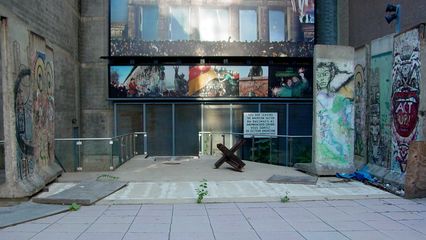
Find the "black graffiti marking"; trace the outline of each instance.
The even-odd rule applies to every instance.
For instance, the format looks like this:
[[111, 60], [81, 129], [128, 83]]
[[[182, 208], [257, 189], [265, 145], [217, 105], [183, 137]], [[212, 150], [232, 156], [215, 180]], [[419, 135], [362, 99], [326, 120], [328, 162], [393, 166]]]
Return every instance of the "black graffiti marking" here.
[[15, 115], [17, 119], [16, 122], [16, 138], [19, 146], [22, 152], [26, 155], [32, 155], [34, 151], [34, 147], [27, 143], [23, 137], [23, 133], [25, 132], [25, 110], [19, 108], [23, 108], [24, 104], [24, 103], [21, 98], [22, 96], [22, 92], [21, 85], [25, 77], [29, 77], [31, 75], [31, 71], [29, 68], [25, 68], [20, 71], [17, 77], [17, 78], [14, 89], [14, 94], [15, 104], [14, 102]]

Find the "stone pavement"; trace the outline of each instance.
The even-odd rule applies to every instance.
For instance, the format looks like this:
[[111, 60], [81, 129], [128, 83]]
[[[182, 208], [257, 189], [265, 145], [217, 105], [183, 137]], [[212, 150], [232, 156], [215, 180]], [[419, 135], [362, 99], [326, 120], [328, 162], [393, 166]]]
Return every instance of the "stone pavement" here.
[[155, 205], [146, 204], [138, 205], [98, 205], [83, 207], [78, 211], [64, 213], [11, 227], [0, 230], [0, 240], [19, 240], [23, 239], [40, 240], [145, 240], [189, 240], [194, 239], [201, 240], [205, 239], [220, 240], [243, 240], [302, 239], [317, 240], [321, 239], [332, 240], [347, 239], [378, 240], [382, 239], [417, 240], [426, 239], [426, 199], [412, 201], [399, 198], [392, 199], [335, 200], [327, 201], [317, 201], [244, 203], [173, 204]]

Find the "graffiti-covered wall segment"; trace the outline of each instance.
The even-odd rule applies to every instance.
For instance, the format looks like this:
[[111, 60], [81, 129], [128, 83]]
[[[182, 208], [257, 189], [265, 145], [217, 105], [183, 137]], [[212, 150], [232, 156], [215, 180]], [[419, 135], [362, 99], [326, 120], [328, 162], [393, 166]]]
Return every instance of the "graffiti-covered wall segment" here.
[[338, 46], [316, 45], [314, 59], [314, 119], [313, 130], [314, 134], [313, 139], [313, 161], [310, 166], [304, 165], [295, 165], [300, 169], [320, 175], [333, 175], [339, 172], [348, 172], [353, 171], [354, 167], [354, 82], [353, 78], [354, 64], [354, 49], [351, 47]]
[[24, 24], [14, 19], [9, 19], [7, 26], [5, 51], [9, 53], [10, 61], [6, 68], [6, 78], [2, 80], [8, 94], [5, 95], [3, 109], [7, 118], [5, 122], [15, 122], [15, 124], [5, 124], [5, 135], [7, 148], [13, 151], [6, 151], [6, 184], [0, 185], [0, 197], [22, 197], [29, 196], [40, 190], [48, 182], [52, 181], [61, 171], [54, 161], [54, 119], [55, 115], [54, 90], [54, 50], [48, 46], [44, 38], [28, 30]]
[[420, 99], [420, 90], [419, 83], [421, 79], [421, 74], [420, 69], [421, 65], [420, 60], [420, 50], [419, 31], [417, 28], [395, 37], [394, 48], [394, 59], [392, 73], [392, 96], [391, 100], [392, 130], [393, 134], [392, 139], [392, 159], [391, 166], [393, 170], [405, 171], [408, 155], [409, 145], [412, 141], [416, 140], [417, 134], [418, 119]]

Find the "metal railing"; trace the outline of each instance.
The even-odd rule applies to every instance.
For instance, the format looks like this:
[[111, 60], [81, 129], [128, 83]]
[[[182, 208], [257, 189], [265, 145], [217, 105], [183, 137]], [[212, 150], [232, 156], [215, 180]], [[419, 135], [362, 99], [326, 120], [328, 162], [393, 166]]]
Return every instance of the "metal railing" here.
[[65, 171], [100, 171], [113, 170], [115, 169], [136, 155], [143, 154], [147, 154], [147, 132], [135, 132], [108, 138], [59, 138], [55, 139], [55, 157]]
[[0, 140], [0, 184], [4, 182], [5, 180], [5, 172], [4, 174], [5, 166], [5, 153], [4, 140]]
[[312, 161], [312, 135], [264, 135], [260, 134], [252, 135], [248, 135], [243, 133], [227, 132], [203, 132], [199, 132], [199, 155], [219, 155], [223, 154], [216, 148], [216, 143], [221, 143], [230, 148], [238, 141], [241, 139], [245, 139], [245, 144], [235, 153], [240, 157], [245, 160], [279, 165], [288, 166], [292, 166], [296, 163], [308, 163]]

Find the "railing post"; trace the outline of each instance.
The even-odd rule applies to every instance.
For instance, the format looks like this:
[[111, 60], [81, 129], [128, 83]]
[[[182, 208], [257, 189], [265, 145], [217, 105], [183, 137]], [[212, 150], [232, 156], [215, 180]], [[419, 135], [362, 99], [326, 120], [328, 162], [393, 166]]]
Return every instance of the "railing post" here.
[[222, 143], [225, 147], [225, 136], [226, 135], [222, 134]]
[[144, 133], [144, 155], [147, 155], [147, 133]]
[[212, 155], [212, 150], [213, 140], [212, 135], [213, 134], [209, 133], [210, 141], [210, 155]]
[[251, 151], [252, 149], [251, 153], [252, 157], [251, 155], [251, 160], [254, 161], [254, 156], [255, 146], [254, 135], [252, 135], [252, 146]]
[[82, 171], [83, 169], [81, 165], [81, 145], [84, 143], [81, 141], [76, 141], [76, 145], [78, 146], [78, 150], [77, 165], [77, 169], [75, 170], [79, 171]]
[[292, 162], [292, 155], [293, 155], [292, 153], [293, 149], [292, 151], [293, 147], [293, 139], [294, 138], [290, 137], [288, 139], [289, 150], [288, 157], [286, 164], [286, 166], [290, 166], [290, 164], [288, 163]]
[[273, 162], [272, 161], [272, 138], [273, 137], [269, 136], [269, 163]]
[[203, 151], [202, 145], [203, 147], [202, 142], [202, 134], [200, 133], [198, 134], [199, 140], [199, 156], [201, 156]]
[[114, 156], [113, 151], [114, 153], [113, 146], [113, 140], [111, 140], [113, 139], [109, 140], [109, 144], [111, 149], [110, 160], [110, 168], [109, 168], [111, 171], [114, 170]]

